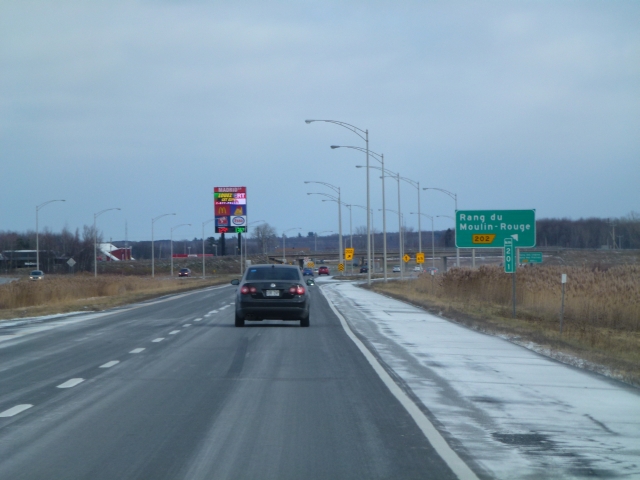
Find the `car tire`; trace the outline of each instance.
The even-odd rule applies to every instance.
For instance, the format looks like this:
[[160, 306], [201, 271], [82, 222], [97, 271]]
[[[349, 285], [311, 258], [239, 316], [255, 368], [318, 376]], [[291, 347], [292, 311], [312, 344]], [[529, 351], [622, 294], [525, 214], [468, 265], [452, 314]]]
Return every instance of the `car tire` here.
[[244, 318], [238, 315], [236, 311], [235, 318], [235, 327], [244, 327], [245, 323], [245, 322]]
[[308, 313], [306, 316], [300, 319], [300, 326], [303, 327], [309, 327], [310, 323], [310, 318]]

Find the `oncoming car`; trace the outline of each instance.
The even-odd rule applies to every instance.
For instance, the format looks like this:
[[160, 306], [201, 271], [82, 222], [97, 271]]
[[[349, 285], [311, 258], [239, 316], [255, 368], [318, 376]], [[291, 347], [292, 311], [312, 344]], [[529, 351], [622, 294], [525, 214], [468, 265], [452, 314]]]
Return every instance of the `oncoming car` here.
[[31, 271], [29, 276], [30, 280], [35, 280], [33, 281], [42, 280], [44, 276], [44, 274], [42, 271], [38, 270], [33, 270], [35, 271]]
[[393, 273], [400, 273], [401, 271], [400, 265], [395, 265], [392, 270]]
[[230, 284], [238, 286], [235, 303], [235, 327], [243, 327], [246, 321], [261, 321], [265, 319], [276, 319], [288, 321], [300, 320], [300, 327], [309, 327], [310, 303], [310, 297], [307, 286], [315, 284], [312, 279], [304, 280], [299, 267], [286, 265], [255, 265], [247, 268], [241, 280], [233, 279]]
[[191, 275], [191, 270], [188, 268], [182, 268], [179, 270], [178, 277], [190, 277]]

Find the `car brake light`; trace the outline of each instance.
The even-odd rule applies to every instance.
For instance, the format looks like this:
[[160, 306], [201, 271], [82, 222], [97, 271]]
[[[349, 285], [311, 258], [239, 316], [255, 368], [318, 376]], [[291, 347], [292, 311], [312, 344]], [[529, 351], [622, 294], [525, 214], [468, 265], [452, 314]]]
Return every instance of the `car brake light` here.
[[256, 287], [252, 286], [250, 286], [249, 289], [250, 293], [252, 293], [253, 294], [257, 292], [257, 291]]
[[299, 295], [303, 295], [305, 292], [305, 288], [303, 286], [299, 285], [296, 289], [296, 293]]
[[296, 286], [292, 286], [291, 288], [290, 286], [289, 293], [294, 294], [295, 294], [297, 290]]
[[250, 291], [248, 287], [246, 286], [242, 286], [240, 292], [241, 290], [241, 294], [249, 294], [249, 290]]

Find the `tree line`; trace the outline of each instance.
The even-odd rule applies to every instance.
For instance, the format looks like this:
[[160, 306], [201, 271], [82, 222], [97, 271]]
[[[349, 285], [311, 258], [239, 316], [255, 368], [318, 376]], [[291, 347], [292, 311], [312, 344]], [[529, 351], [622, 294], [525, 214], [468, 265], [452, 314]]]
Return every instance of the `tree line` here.
[[[541, 219], [536, 222], [537, 246], [596, 249], [603, 248], [640, 249], [640, 213], [632, 212], [627, 216], [614, 219], [590, 218], [574, 220], [568, 219]], [[85, 226], [72, 232], [65, 227], [59, 234], [46, 229], [39, 234], [39, 246], [41, 253], [41, 268], [50, 272], [56, 264], [72, 257], [76, 263], [75, 270], [89, 271], [93, 270], [94, 252], [94, 237], [100, 243], [104, 240], [101, 232], [94, 232], [93, 226]], [[243, 248], [250, 254], [277, 254], [282, 244], [282, 237], [273, 226], [263, 223], [253, 228], [243, 240]], [[338, 233], [319, 236], [316, 232], [308, 232], [304, 235], [296, 233], [286, 237], [286, 249], [301, 249], [307, 252], [335, 250], [338, 245]], [[36, 233], [32, 231], [22, 233], [13, 231], [0, 231], [0, 253], [18, 250], [36, 250]], [[238, 235], [227, 235], [217, 238], [209, 237], [204, 240], [205, 253], [220, 255], [237, 255], [239, 247]], [[343, 248], [352, 245], [358, 251], [366, 250], [366, 227], [356, 227], [352, 235], [343, 230]], [[198, 254], [202, 252], [202, 239], [195, 238], [191, 240], [173, 240], [174, 253]], [[126, 242], [132, 249], [132, 256], [138, 260], [150, 259], [152, 254], [151, 241]], [[433, 232], [435, 247], [455, 247], [455, 233], [452, 228]], [[418, 251], [419, 246], [418, 233], [411, 227], [403, 229], [405, 251]], [[171, 246], [169, 240], [155, 240], [154, 250], [156, 258], [169, 258]], [[392, 250], [398, 250], [400, 238], [397, 232], [387, 232], [387, 247]], [[432, 236], [430, 231], [422, 231], [422, 250], [431, 248]], [[373, 238], [375, 250], [381, 249], [383, 240], [381, 231], [375, 228]], [[16, 267], [11, 262], [11, 256], [5, 253], [2, 257], [2, 270], [7, 271]], [[125, 241], [113, 241], [114, 246], [125, 247]]]

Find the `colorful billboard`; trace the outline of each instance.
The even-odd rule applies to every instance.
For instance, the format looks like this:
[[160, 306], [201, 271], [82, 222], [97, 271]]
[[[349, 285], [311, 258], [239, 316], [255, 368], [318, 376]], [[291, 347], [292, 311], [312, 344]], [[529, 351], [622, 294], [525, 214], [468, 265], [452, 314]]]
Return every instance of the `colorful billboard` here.
[[215, 233], [243, 233], [247, 231], [247, 206], [246, 187], [214, 187], [214, 201]]

